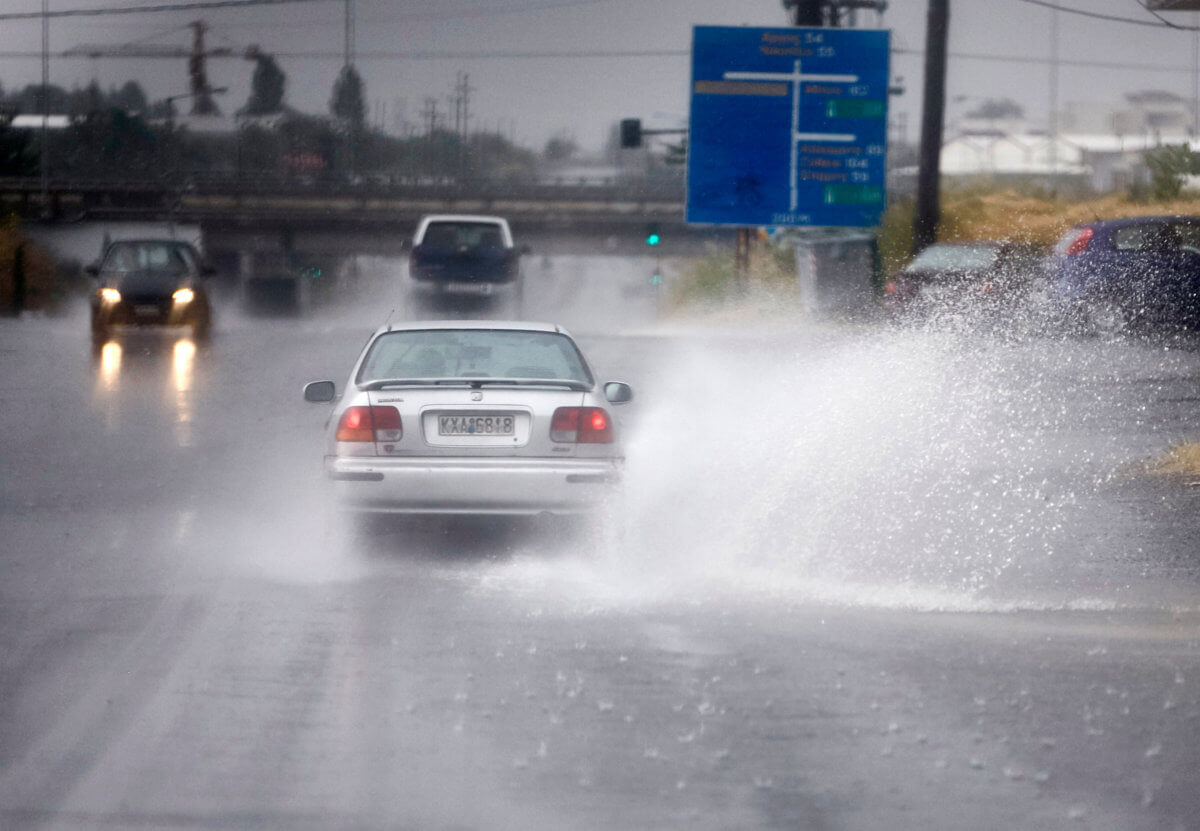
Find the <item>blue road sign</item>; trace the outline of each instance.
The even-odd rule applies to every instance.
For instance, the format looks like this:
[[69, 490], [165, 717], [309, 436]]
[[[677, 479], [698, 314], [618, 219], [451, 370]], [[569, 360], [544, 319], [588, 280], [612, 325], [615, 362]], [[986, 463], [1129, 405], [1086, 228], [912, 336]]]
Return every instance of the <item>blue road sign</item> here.
[[889, 45], [888, 31], [814, 28], [759, 28], [698, 26], [694, 28], [686, 219], [690, 223], [753, 226], [878, 226], [885, 202]]

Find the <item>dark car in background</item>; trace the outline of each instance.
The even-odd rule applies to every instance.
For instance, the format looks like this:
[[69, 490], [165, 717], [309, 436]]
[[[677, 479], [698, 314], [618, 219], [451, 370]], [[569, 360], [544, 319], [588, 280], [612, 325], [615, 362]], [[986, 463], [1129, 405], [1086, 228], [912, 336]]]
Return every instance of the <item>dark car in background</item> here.
[[1119, 331], [1129, 328], [1183, 327], [1193, 329], [1200, 327], [1200, 216], [1139, 216], [1119, 219], [1099, 220], [1074, 226], [1063, 235], [1043, 264], [1051, 299], [1069, 322], [1090, 331]]
[[939, 242], [926, 248], [884, 285], [884, 304], [892, 311], [924, 310], [966, 304], [996, 304], [1013, 301], [1024, 296], [1037, 269], [1041, 254], [1035, 246], [1012, 241]]
[[409, 260], [409, 275], [417, 281], [446, 293], [489, 294], [499, 286], [512, 285], [519, 289], [521, 280], [520, 257], [528, 249], [515, 246], [510, 228], [505, 218], [493, 216], [444, 214], [424, 217], [418, 224], [413, 240]]
[[203, 262], [197, 250], [187, 242], [169, 239], [116, 240], [110, 243], [101, 259], [86, 269], [97, 281], [91, 296], [91, 330], [94, 341], [105, 341], [119, 327], [166, 326], [190, 327], [194, 337], [200, 340], [208, 336], [211, 326], [211, 307], [202, 279], [214, 271]]

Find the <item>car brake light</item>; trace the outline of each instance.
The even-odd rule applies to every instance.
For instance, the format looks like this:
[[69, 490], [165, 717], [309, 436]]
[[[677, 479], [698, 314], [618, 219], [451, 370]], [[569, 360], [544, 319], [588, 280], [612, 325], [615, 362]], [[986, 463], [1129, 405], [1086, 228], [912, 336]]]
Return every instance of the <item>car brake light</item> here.
[[1070, 243], [1065, 252], [1066, 255], [1073, 255], [1081, 253], [1085, 251], [1094, 235], [1094, 229], [1091, 227], [1084, 227], [1079, 233]]
[[566, 443], [613, 443], [614, 436], [611, 418], [604, 409], [587, 407], [560, 407], [555, 410], [552, 418], [550, 436], [552, 441]]
[[394, 407], [353, 406], [344, 411], [339, 421], [335, 437], [339, 442], [397, 442], [402, 436], [402, 422], [398, 410]]
[[896, 293], [898, 287], [896, 281], [892, 280], [886, 282], [884, 286], [884, 292], [889, 295]]

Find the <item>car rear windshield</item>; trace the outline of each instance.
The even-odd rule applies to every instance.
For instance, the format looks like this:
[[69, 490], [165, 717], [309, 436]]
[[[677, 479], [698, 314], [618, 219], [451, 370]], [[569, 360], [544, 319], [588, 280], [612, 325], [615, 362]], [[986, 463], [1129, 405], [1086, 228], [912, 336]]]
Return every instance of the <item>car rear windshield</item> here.
[[381, 334], [372, 344], [356, 380], [360, 384], [380, 380], [471, 378], [530, 379], [571, 381], [592, 384], [593, 380], [577, 347], [569, 337], [555, 332], [500, 330], [447, 330], [400, 331]]
[[989, 246], [934, 245], [925, 249], [911, 262], [907, 269], [912, 271], [923, 270], [974, 270], [988, 268], [996, 262], [999, 253], [997, 248]]
[[500, 225], [496, 223], [480, 222], [439, 221], [432, 222], [426, 227], [421, 245], [461, 249], [466, 248], [500, 248], [505, 246]]
[[1186, 222], [1154, 222], [1124, 226], [1113, 231], [1111, 237], [1112, 248], [1119, 251], [1170, 251], [1185, 248], [1200, 252], [1200, 223]]
[[102, 270], [110, 272], [150, 272], [173, 276], [185, 274], [195, 269], [196, 264], [192, 252], [186, 246], [168, 243], [138, 242], [123, 243], [119, 242], [111, 245], [103, 261]]

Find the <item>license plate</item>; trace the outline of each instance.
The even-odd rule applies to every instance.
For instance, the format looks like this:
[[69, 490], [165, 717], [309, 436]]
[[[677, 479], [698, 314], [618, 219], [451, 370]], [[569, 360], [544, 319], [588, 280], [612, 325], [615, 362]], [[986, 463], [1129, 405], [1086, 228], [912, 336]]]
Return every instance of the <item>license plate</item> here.
[[475, 294], [486, 295], [490, 295], [493, 290], [492, 284], [488, 283], [452, 282], [448, 282], [444, 284], [446, 290], [451, 292]]
[[439, 435], [446, 436], [480, 435], [487, 436], [509, 436], [514, 434], [515, 420], [513, 416], [497, 415], [474, 415], [470, 416], [439, 416], [438, 421]]
[[157, 316], [160, 311], [158, 306], [154, 305], [138, 305], [134, 307], [134, 314], [140, 317], [146, 317]]

